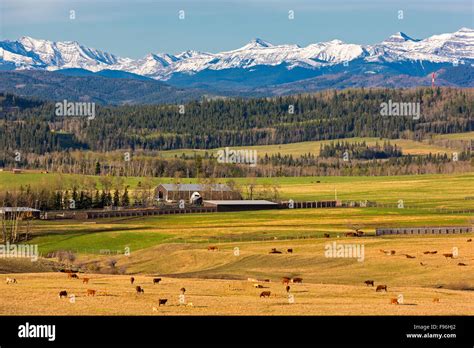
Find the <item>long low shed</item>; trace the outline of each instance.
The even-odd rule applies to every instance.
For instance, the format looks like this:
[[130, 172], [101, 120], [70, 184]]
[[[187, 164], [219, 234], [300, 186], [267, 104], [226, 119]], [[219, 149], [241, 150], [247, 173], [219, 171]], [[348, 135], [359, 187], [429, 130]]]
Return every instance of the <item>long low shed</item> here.
[[468, 226], [451, 226], [449, 227], [412, 227], [390, 228], [376, 228], [376, 235], [396, 235], [403, 234], [407, 235], [414, 234], [451, 234], [472, 233], [472, 227]]
[[204, 207], [215, 207], [218, 212], [238, 211], [253, 210], [259, 210], [278, 209], [279, 205], [273, 202], [265, 200], [204, 200]]

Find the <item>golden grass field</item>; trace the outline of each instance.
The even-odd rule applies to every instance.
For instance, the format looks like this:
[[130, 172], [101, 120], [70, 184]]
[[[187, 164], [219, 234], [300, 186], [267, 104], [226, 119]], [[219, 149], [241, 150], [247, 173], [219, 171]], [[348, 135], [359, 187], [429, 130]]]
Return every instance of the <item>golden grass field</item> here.
[[[144, 287], [144, 295], [136, 295], [134, 287], [129, 282], [129, 275], [80, 274], [80, 278], [86, 276], [92, 279], [87, 285], [80, 280], [68, 279], [65, 273], [38, 273], [4, 274], [0, 283], [0, 314], [5, 315], [474, 315], [474, 246], [467, 241], [472, 235], [416, 236], [317, 239], [217, 244], [219, 251], [207, 251], [207, 244], [164, 244], [118, 257], [117, 267], [126, 266], [136, 279], [135, 284]], [[328, 258], [324, 256], [324, 247], [331, 242], [364, 244], [364, 262], [349, 258]], [[284, 286], [280, 281], [282, 276], [303, 277], [303, 284], [290, 284], [295, 303], [290, 304]], [[388, 292], [378, 292], [362, 283], [369, 279], [388, 286]], [[66, 290], [77, 297], [74, 304], [67, 299], [58, 299], [59, 290]], [[450, 252], [455, 245], [459, 250], [459, 258], [447, 259], [440, 254]], [[271, 279], [270, 283], [262, 281], [258, 283], [269, 288], [257, 289], [248, 278]], [[100, 261], [104, 256], [83, 255], [77, 262]], [[186, 302], [192, 306], [179, 305], [180, 287], [186, 287]], [[294, 253], [268, 254], [272, 247], [283, 251], [289, 247], [294, 248]], [[402, 293], [405, 304], [395, 305], [389, 303], [391, 298], [397, 298]], [[5, 284], [5, 277], [16, 277], [18, 284]], [[259, 298], [260, 291], [272, 291], [271, 298]], [[86, 296], [86, 289], [97, 289], [97, 297]], [[393, 257], [381, 253], [380, 249], [397, 251]], [[164, 306], [158, 306], [158, 298], [166, 298], [169, 302]], [[153, 276], [163, 277], [162, 283], [153, 285]], [[425, 250], [438, 250], [437, 255], [423, 255]], [[240, 255], [234, 255], [234, 247], [239, 247]], [[405, 254], [416, 256], [416, 259], [406, 259]], [[460, 261], [469, 266], [457, 266]], [[439, 303], [434, 303], [433, 298], [439, 298]]]

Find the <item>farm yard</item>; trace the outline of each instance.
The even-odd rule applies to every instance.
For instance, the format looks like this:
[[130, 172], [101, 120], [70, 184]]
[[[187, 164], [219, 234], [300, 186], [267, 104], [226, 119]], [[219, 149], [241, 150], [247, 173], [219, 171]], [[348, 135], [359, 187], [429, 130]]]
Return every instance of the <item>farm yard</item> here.
[[[375, 236], [375, 228], [399, 226], [467, 226], [472, 224], [474, 201], [468, 197], [474, 190], [474, 174], [384, 177], [258, 178], [257, 184], [275, 181], [280, 187], [282, 199], [332, 199], [336, 189], [339, 200], [370, 200], [383, 204], [379, 207], [345, 208], [293, 209], [197, 214], [187, 214], [84, 220], [36, 220], [28, 243], [37, 245], [42, 258], [37, 262], [0, 258], [0, 269], [3, 279], [0, 283], [0, 314], [9, 315], [263, 315], [472, 315], [474, 311], [474, 244], [468, 241], [474, 234], [391, 236]], [[363, 260], [325, 257], [325, 249], [332, 244], [364, 246]], [[79, 279], [69, 279], [65, 273], [57, 272], [58, 266], [80, 270]], [[14, 178], [28, 177], [37, 182], [57, 174], [25, 173]], [[302, 284], [289, 283], [289, 294], [281, 282], [282, 277], [303, 278]], [[75, 254], [72, 260], [61, 260], [53, 253], [68, 250]], [[355, 227], [365, 232], [363, 237], [346, 237]], [[76, 297], [74, 303], [57, 295], [64, 290]], [[186, 288], [186, 306], [179, 303], [180, 290]], [[459, 256], [447, 259], [443, 254], [452, 252], [457, 247]], [[403, 304], [389, 304], [403, 294]], [[395, 206], [401, 198], [406, 206], [402, 210]], [[17, 284], [6, 284], [5, 278], [16, 278]], [[136, 284], [145, 289], [143, 294], [135, 293]], [[387, 291], [375, 291], [378, 285], [387, 285]], [[163, 282], [153, 285], [153, 277], [161, 277]], [[270, 297], [259, 298], [263, 291], [270, 291]], [[375, 287], [365, 285], [366, 280], [374, 280]], [[87, 296], [87, 289], [96, 291], [95, 296]], [[167, 304], [159, 306], [159, 299], [168, 299]], [[288, 294], [294, 295], [294, 303], [289, 303]], [[136, 278], [134, 286], [130, 284], [130, 275]], [[128, 179], [133, 186], [140, 178]], [[81, 282], [84, 277], [90, 278], [88, 285]], [[10, 173], [0, 173], [0, 178], [5, 178]], [[282, 254], [270, 254], [274, 248]], [[213, 245], [218, 250], [207, 250]], [[437, 254], [424, 254], [434, 250]]]

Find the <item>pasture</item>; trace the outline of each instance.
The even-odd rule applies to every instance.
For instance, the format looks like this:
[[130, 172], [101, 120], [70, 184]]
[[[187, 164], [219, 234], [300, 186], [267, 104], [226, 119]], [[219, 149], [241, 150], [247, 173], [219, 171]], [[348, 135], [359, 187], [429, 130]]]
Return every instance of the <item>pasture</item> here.
[[[118, 266], [126, 266], [136, 279], [134, 285], [129, 284], [130, 275], [90, 274], [79, 274], [79, 279], [69, 279], [65, 273], [39, 273], [5, 274], [1, 278], [15, 277], [18, 284], [6, 284], [4, 278], [0, 283], [0, 314], [5, 315], [262, 315], [472, 315], [474, 311], [474, 249], [467, 241], [467, 236], [458, 236], [357, 238], [339, 238], [214, 244], [220, 249], [208, 252], [206, 244], [164, 244], [118, 257]], [[359, 243], [364, 245], [365, 254], [362, 263], [353, 258], [325, 258], [325, 245], [333, 242], [344, 244]], [[295, 303], [290, 303], [284, 286], [281, 282], [282, 277], [303, 277], [303, 284], [289, 284]], [[387, 292], [376, 292], [374, 288], [363, 283], [369, 279], [387, 286]], [[453, 245], [459, 248], [459, 256], [455, 259], [447, 259], [440, 254], [451, 251]], [[58, 298], [58, 293], [63, 290], [75, 295], [75, 302]], [[268, 254], [272, 247], [284, 251], [289, 247], [293, 248], [293, 253]], [[185, 302], [192, 305], [181, 305], [179, 296], [181, 287], [186, 288]], [[390, 304], [391, 299], [403, 294], [404, 304]], [[79, 261], [84, 262], [98, 259], [85, 254]], [[396, 250], [396, 255], [386, 255], [379, 249]], [[271, 291], [270, 298], [260, 298], [261, 291]], [[162, 276], [162, 282], [154, 285], [152, 280], [154, 276]], [[136, 294], [135, 285], [141, 285], [145, 294]], [[158, 307], [158, 299], [169, 299], [166, 305]], [[96, 290], [96, 296], [86, 296], [87, 289]], [[424, 255], [425, 250], [438, 251], [436, 255]], [[90, 278], [88, 285], [81, 282], [82, 277]], [[236, 245], [241, 250], [238, 256], [233, 252]], [[407, 259], [405, 254], [413, 255], [416, 259]], [[457, 266], [460, 261], [469, 266]], [[260, 284], [263, 288], [255, 288], [254, 284]], [[433, 302], [436, 297], [440, 302]]]
[[[385, 236], [376, 238], [373, 234], [376, 227], [401, 226], [444, 226], [472, 224], [473, 200], [465, 199], [474, 189], [474, 173], [469, 174], [377, 177], [259, 178], [256, 184], [277, 183], [284, 199], [333, 199], [336, 190], [339, 199], [359, 201], [367, 200], [390, 204], [390, 207], [305, 209], [171, 215], [137, 218], [100, 219], [95, 221], [66, 220], [50, 221], [35, 221], [29, 243], [37, 244], [43, 257], [52, 251], [71, 250], [77, 255], [71, 266], [80, 268], [90, 280], [88, 285], [58, 272], [48, 272], [57, 258], [43, 258], [37, 263], [0, 259], [0, 314], [11, 315], [241, 315], [474, 315], [474, 243], [466, 241], [474, 235]], [[326, 248], [333, 244], [364, 246], [363, 261], [350, 257], [332, 258], [325, 255]], [[302, 277], [304, 284], [290, 284], [295, 303], [289, 303], [288, 295], [281, 281], [281, 277]], [[26, 173], [13, 177], [19, 180], [29, 176], [33, 180], [46, 180], [57, 174]], [[365, 232], [366, 236], [357, 238], [343, 236], [355, 226]], [[376, 292], [374, 288], [363, 283], [367, 280], [374, 280], [376, 285], [387, 285], [388, 292]], [[77, 296], [74, 304], [57, 296], [62, 289]], [[179, 290], [182, 286], [186, 288], [186, 301], [194, 306], [179, 305]], [[143, 286], [144, 294], [137, 295], [129, 280], [130, 274], [136, 278], [135, 285]], [[458, 248], [459, 256], [454, 260], [441, 255], [450, 252]], [[403, 294], [405, 304], [390, 304], [390, 300]], [[5, 284], [6, 277], [16, 277], [18, 284]], [[261, 291], [271, 291], [270, 298], [259, 298]], [[153, 285], [152, 278], [157, 276], [164, 278], [160, 284]], [[159, 298], [168, 298], [167, 305], [158, 306]], [[400, 209], [394, 207], [401, 198], [406, 208]], [[87, 289], [96, 290], [96, 296], [86, 296]], [[268, 282], [247, 281], [248, 278], [272, 280]], [[396, 250], [395, 255], [388, 255], [380, 250]], [[279, 250], [282, 254], [269, 254], [272, 248]], [[218, 251], [209, 251], [208, 246], [216, 246]], [[0, 179], [13, 174], [0, 173]], [[140, 178], [127, 178], [132, 184]], [[130, 250], [130, 255], [123, 255], [125, 248]], [[436, 255], [423, 253], [427, 251], [437, 251]], [[256, 282], [264, 288], [254, 288]]]

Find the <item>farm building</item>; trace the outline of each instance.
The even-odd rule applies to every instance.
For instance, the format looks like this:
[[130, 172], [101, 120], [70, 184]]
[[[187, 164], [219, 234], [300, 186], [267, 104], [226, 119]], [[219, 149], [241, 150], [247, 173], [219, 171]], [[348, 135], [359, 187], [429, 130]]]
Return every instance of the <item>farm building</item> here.
[[231, 189], [228, 185], [222, 184], [202, 185], [204, 184], [160, 184], [156, 190], [156, 199], [160, 201], [178, 201], [182, 199], [188, 201], [190, 200], [193, 194], [197, 192], [203, 200], [211, 200], [215, 199], [224, 200], [239, 200], [242, 198], [240, 193]]
[[407, 235], [414, 234], [451, 234], [468, 233], [472, 232], [472, 227], [464, 226], [454, 226], [449, 227], [412, 227], [390, 228], [376, 228], [376, 235], [398, 235], [403, 234]]
[[264, 200], [204, 200], [204, 207], [215, 207], [218, 212], [238, 211], [253, 210], [257, 210], [278, 209], [279, 205], [276, 203]]
[[39, 220], [41, 211], [39, 210], [27, 207], [0, 207], [0, 216], [3, 218], [9, 219], [16, 218], [17, 216], [21, 218], [21, 219], [30, 218], [38, 218]]

